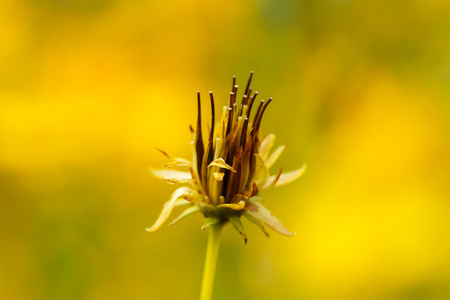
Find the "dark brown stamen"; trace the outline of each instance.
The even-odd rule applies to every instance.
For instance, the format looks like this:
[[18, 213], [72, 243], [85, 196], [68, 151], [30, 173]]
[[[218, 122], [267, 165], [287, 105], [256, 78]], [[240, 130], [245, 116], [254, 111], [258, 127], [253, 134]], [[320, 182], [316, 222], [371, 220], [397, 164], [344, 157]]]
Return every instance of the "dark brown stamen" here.
[[196, 144], [197, 164], [197, 169], [199, 174], [200, 180], [201, 178], [202, 163], [204, 152], [204, 146], [202, 137], [201, 122], [201, 106], [200, 93], [198, 90], [197, 95], [198, 115], [197, 121], [196, 140]]
[[[252, 88], [249, 88], [247, 95], [248, 96], [247, 99], [247, 103], [248, 101], [251, 97], [252, 92]], [[245, 104], [247, 104], [246, 102]]]
[[240, 104], [239, 116], [242, 116], [243, 108], [247, 100], [247, 95], [244, 95], [242, 101], [241, 106]]
[[267, 107], [273, 99], [271, 98], [269, 98], [267, 102], [266, 102], [262, 108], [261, 113], [259, 115], [258, 119], [256, 120], [256, 124], [254, 125], [255, 129], [255, 131], [258, 131], [261, 123], [262, 117]]
[[243, 149], [239, 148], [237, 152], [235, 154], [233, 158], [233, 163], [232, 167], [237, 171], [229, 174], [229, 179], [227, 185], [226, 196], [226, 202], [228, 203], [232, 201], [234, 197], [235, 194], [239, 191], [240, 183], [240, 179], [242, 175], [242, 163]]
[[240, 146], [243, 149], [245, 149], [245, 145], [247, 134], [247, 129], [249, 120], [247, 116], [244, 121], [243, 127], [241, 135]]
[[248, 94], [251, 82], [253, 75], [253, 71], [251, 71], [250, 74], [247, 84], [244, 94], [245, 95], [249, 96], [248, 95]]
[[230, 107], [228, 109], [228, 117], [227, 124], [226, 137], [228, 136], [231, 130], [233, 117], [233, 109], [234, 108]]
[[231, 90], [233, 93], [234, 89], [234, 88], [236, 84], [236, 76], [233, 76], [232, 79], [232, 88]]
[[258, 119], [260, 113], [264, 104], [264, 100], [261, 100], [257, 110], [254, 116], [253, 123], [252, 122], [253, 126], [254, 129], [253, 132], [254, 134], [256, 131], [255, 129], [256, 123]]
[[209, 148], [208, 159], [207, 163], [209, 164], [213, 159], [214, 149], [213, 151], [214, 145], [214, 139], [215, 119], [215, 105], [214, 100], [213, 93], [211, 90], [209, 93], [210, 97], [211, 113], [212, 116], [210, 133], [209, 142]]
[[245, 116], [250, 117], [251, 110], [255, 99], [258, 94], [258, 91], [255, 91], [254, 95], [250, 97], [250, 99], [248, 104], [247, 115]]
[[239, 86], [237, 85], [235, 85], [233, 90], [233, 94], [231, 106], [232, 105], [233, 107], [236, 102], [237, 91]]

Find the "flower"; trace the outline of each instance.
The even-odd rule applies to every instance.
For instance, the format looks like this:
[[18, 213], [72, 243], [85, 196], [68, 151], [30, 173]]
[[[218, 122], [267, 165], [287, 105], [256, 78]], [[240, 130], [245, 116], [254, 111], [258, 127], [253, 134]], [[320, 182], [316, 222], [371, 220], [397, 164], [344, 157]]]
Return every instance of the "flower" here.
[[[236, 77], [233, 77], [232, 91], [229, 96], [228, 105], [223, 107], [223, 113], [221, 119], [216, 122], [215, 113], [215, 104], [213, 93], [209, 92], [211, 107], [211, 124], [208, 134], [207, 142], [205, 144], [202, 136], [200, 92], [197, 92], [197, 99], [198, 111], [196, 129], [191, 126], [193, 159], [192, 162], [185, 159], [172, 157], [162, 150], [157, 149], [172, 160], [160, 169], [151, 169], [152, 174], [171, 184], [182, 184], [165, 204], [159, 217], [152, 227], [145, 229], [151, 232], [157, 230], [167, 219], [175, 206], [185, 205], [189, 206], [170, 225], [174, 224], [191, 214], [202, 212], [206, 219], [202, 229], [223, 222], [230, 222], [237, 231], [248, 241], [239, 217], [243, 216], [260, 227], [267, 236], [266, 226], [279, 233], [286, 236], [293, 236], [291, 232], [285, 229], [281, 224], [260, 202], [259, 192], [268, 189], [289, 183], [301, 176], [306, 168], [305, 164], [299, 169], [286, 173], [282, 173], [283, 167], [274, 175], [270, 176], [269, 170], [286, 148], [282, 145], [270, 154], [276, 136], [270, 134], [263, 139], [261, 125], [262, 116], [273, 99], [261, 100], [257, 109], [252, 118], [250, 114], [258, 93], [250, 88], [253, 72], [251, 72], [240, 104], [237, 104], [237, 92]], [[173, 170], [174, 167], [185, 167], [188, 171]]]

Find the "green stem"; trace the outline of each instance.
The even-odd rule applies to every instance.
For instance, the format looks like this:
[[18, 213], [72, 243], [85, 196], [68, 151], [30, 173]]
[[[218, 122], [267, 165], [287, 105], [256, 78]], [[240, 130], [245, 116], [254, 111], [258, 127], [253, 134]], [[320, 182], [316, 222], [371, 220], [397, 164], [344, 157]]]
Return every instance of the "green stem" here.
[[200, 300], [210, 300], [212, 295], [214, 279], [216, 264], [220, 241], [220, 236], [221, 230], [224, 225], [222, 221], [220, 223], [210, 226], [209, 231], [209, 235], [206, 254], [203, 276], [200, 298]]

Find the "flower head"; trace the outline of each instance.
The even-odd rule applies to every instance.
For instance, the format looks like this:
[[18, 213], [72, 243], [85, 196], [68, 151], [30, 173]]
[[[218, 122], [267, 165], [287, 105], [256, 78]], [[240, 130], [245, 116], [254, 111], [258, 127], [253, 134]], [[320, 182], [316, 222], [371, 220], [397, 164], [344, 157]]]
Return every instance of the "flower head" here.
[[[285, 229], [281, 224], [260, 202], [259, 191], [286, 184], [300, 177], [306, 169], [305, 165], [299, 169], [284, 174], [281, 167], [275, 175], [270, 175], [269, 170], [284, 150], [286, 146], [280, 146], [271, 153], [275, 138], [272, 133], [263, 138], [261, 126], [262, 119], [268, 105], [272, 102], [272, 97], [266, 101], [262, 100], [256, 105], [257, 91], [252, 93], [251, 83], [253, 72], [251, 72], [241, 100], [238, 105], [237, 96], [238, 86], [234, 77], [228, 100], [228, 105], [223, 107], [223, 112], [220, 120], [216, 120], [215, 111], [215, 104], [213, 93], [209, 92], [211, 108], [211, 125], [205, 141], [202, 133], [200, 92], [197, 92], [197, 99], [198, 111], [196, 129], [191, 126], [193, 158], [192, 162], [181, 158], [173, 158], [165, 152], [160, 150], [171, 161], [163, 166], [163, 169], [151, 169], [154, 175], [171, 184], [183, 184], [172, 195], [171, 199], [166, 202], [158, 219], [147, 231], [155, 231], [166, 221], [175, 206], [184, 205], [189, 207], [169, 225], [172, 225], [192, 214], [202, 212], [206, 219], [203, 229], [221, 222], [230, 222], [237, 231], [247, 240], [240, 217], [243, 216], [260, 227], [267, 236], [266, 226], [279, 233], [288, 236], [293, 236], [291, 232]], [[182, 167], [188, 171], [182, 171], [174, 170], [173, 167]], [[251, 114], [252, 108], [258, 106], [255, 113]]]

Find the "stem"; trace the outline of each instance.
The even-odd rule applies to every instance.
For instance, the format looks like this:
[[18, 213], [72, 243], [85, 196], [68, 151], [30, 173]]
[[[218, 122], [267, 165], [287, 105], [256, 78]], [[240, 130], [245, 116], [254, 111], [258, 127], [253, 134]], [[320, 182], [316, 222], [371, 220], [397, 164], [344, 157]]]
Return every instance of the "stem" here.
[[214, 279], [216, 264], [220, 241], [220, 233], [225, 223], [221, 222], [220, 223], [210, 226], [207, 247], [204, 269], [203, 276], [200, 298], [200, 300], [210, 300], [212, 295]]

